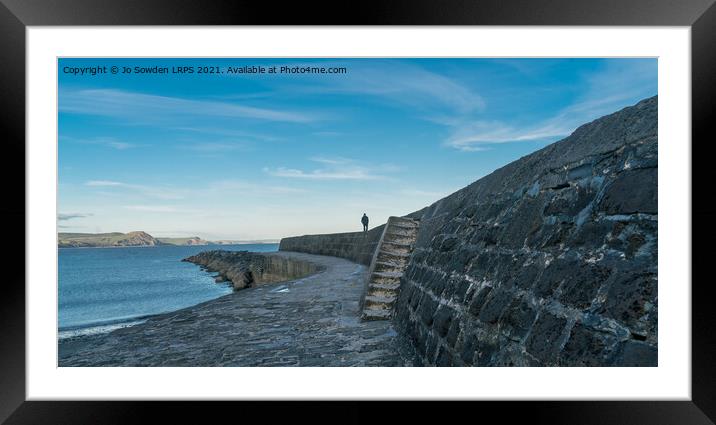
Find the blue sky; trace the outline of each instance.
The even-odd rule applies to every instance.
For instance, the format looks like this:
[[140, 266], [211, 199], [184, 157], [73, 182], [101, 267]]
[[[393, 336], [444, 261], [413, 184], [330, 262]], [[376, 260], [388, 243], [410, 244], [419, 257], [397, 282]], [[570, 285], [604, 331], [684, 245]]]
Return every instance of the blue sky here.
[[[268, 59], [59, 59], [59, 230], [67, 232], [99, 232], [143, 230], [155, 236], [198, 236], [210, 239], [269, 239], [293, 235], [360, 230], [363, 211], [371, 217], [371, 227], [381, 224], [391, 215], [403, 215], [424, 207], [508, 163], [569, 135], [577, 126], [657, 94], [657, 59]], [[133, 74], [75, 75], [62, 73], [63, 67], [101, 66], [219, 67], [303, 65], [347, 68], [347, 74]]]

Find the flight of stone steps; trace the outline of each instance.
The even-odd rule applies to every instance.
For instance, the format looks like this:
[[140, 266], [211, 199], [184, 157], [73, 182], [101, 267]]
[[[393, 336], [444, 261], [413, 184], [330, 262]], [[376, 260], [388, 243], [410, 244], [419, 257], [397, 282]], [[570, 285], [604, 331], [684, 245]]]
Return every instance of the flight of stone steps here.
[[417, 220], [400, 217], [390, 217], [386, 225], [373, 257], [368, 274], [368, 281], [361, 302], [361, 319], [366, 320], [386, 320], [390, 318], [400, 285], [400, 280], [407, 266], [417, 236], [419, 224]]

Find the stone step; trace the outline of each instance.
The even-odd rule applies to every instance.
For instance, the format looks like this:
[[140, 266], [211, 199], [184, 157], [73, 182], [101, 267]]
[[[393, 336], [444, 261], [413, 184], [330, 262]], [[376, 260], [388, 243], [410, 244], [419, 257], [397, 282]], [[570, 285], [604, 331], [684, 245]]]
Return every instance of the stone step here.
[[381, 249], [378, 254], [378, 258], [384, 261], [389, 260], [401, 260], [407, 262], [410, 256], [410, 253], [397, 252], [393, 251], [389, 251]]
[[369, 290], [374, 289], [384, 290], [389, 291], [397, 291], [401, 284], [397, 283], [388, 283], [370, 282], [369, 285]]
[[398, 245], [411, 246], [415, 240], [415, 237], [410, 237], [399, 235], [386, 235], [384, 238], [384, 243], [392, 243]]
[[389, 226], [386, 232], [386, 237], [394, 236], [405, 237], [405, 236], [413, 238], [416, 236], [418, 229], [416, 228], [409, 228], [393, 226]]
[[396, 300], [397, 296], [379, 296], [367, 295], [365, 298], [365, 305], [364, 303], [366, 309], [389, 309]]
[[391, 255], [388, 253], [380, 252], [376, 258], [376, 265], [380, 264], [391, 265], [398, 268], [403, 269], [407, 267], [409, 258], [408, 256], [401, 256]]
[[364, 320], [388, 320], [391, 314], [391, 310], [377, 310], [367, 309], [362, 312], [361, 319]]
[[389, 251], [394, 252], [409, 254], [411, 249], [411, 245], [407, 244], [399, 244], [388, 242], [383, 242], [382, 247], [384, 249]]
[[419, 226], [419, 222], [415, 220], [409, 218], [399, 217], [394, 217], [394, 216], [389, 218], [389, 224], [394, 225], [408, 227], [417, 227]]
[[371, 276], [371, 277], [387, 278], [400, 279], [403, 275], [403, 271], [390, 272], [384, 271], [382, 272], [373, 272]]
[[369, 286], [367, 296], [377, 298], [387, 299], [392, 298], [397, 298], [397, 294], [395, 290], [390, 290], [380, 289], [373, 286]]
[[361, 320], [386, 320], [390, 319], [394, 305], [397, 299], [400, 288], [400, 281], [408, 265], [409, 259], [417, 237], [419, 222], [414, 220], [398, 217], [390, 217], [381, 237], [380, 244], [370, 266], [370, 275], [364, 291], [364, 296], [361, 303]]
[[402, 273], [404, 269], [404, 265], [397, 264], [390, 262], [383, 262], [378, 261], [375, 264], [374, 272], [386, 272], [390, 273], [393, 272], [397, 272]]
[[400, 283], [400, 278], [396, 277], [383, 277], [372, 275], [369, 281], [369, 284], [395, 285], [399, 285]]

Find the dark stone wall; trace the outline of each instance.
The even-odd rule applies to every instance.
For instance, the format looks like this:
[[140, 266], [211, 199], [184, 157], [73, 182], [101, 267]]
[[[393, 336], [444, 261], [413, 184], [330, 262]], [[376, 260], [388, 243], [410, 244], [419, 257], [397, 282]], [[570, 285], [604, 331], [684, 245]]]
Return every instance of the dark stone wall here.
[[194, 263], [211, 272], [218, 272], [216, 282], [231, 282], [233, 287], [237, 290], [264, 284], [298, 279], [316, 273], [323, 268], [313, 263], [279, 255], [275, 253], [257, 253], [246, 251], [234, 251], [212, 250], [202, 252], [184, 259], [182, 261]]
[[310, 235], [291, 237], [281, 239], [279, 247], [279, 251], [290, 251], [321, 255], [333, 256], [348, 259], [357, 263], [365, 265], [370, 265], [371, 259], [382, 234], [385, 224], [372, 229], [367, 232], [359, 232], [328, 234]]
[[417, 365], [532, 366], [657, 366], [657, 97], [584, 125], [565, 139], [515, 161], [419, 212], [421, 225], [416, 246], [402, 282], [393, 321], [406, 350]]

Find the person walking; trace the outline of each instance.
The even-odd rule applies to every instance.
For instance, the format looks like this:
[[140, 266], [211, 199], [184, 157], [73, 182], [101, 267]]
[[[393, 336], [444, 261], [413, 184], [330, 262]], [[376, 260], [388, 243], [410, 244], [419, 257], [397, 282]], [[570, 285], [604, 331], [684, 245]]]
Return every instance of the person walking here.
[[363, 225], [363, 231], [366, 232], [367, 232], [368, 228], [369, 219], [367, 215], [364, 213], [361, 219], [361, 221]]

